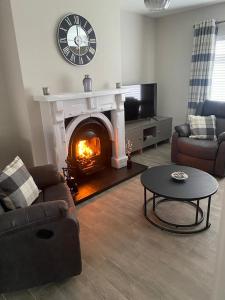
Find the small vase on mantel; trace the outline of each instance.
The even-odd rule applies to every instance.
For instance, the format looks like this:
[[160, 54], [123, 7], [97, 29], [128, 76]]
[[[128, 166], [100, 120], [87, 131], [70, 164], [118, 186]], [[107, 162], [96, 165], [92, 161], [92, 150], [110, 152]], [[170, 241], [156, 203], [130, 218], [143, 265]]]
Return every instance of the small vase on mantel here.
[[92, 90], [92, 80], [89, 75], [85, 75], [85, 78], [83, 80], [84, 92], [91, 92]]

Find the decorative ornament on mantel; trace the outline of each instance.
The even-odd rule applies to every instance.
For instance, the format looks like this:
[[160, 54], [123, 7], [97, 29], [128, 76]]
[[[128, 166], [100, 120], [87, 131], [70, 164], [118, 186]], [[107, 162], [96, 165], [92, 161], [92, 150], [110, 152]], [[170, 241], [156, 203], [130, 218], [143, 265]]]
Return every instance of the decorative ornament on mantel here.
[[128, 169], [132, 168], [132, 164], [131, 155], [133, 147], [133, 146], [132, 142], [128, 139], [126, 145], [126, 153], [128, 158], [127, 163], [127, 167]]
[[148, 8], [152, 11], [155, 12], [163, 10], [168, 8], [170, 4], [170, 0], [144, 0], [144, 2], [147, 8]]
[[92, 90], [92, 80], [89, 75], [85, 75], [84, 80], [83, 78], [83, 82], [84, 92], [91, 92]]

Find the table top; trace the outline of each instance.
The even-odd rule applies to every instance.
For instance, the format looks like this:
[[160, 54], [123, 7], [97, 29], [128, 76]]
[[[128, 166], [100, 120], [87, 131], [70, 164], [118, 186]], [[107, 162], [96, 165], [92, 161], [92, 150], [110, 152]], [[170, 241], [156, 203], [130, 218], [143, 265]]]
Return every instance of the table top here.
[[[218, 182], [214, 177], [207, 173], [203, 171], [193, 168], [185, 166], [177, 165], [166, 165], [160, 166], [153, 167], [145, 171], [141, 176], [141, 182], [143, 186], [153, 193], [163, 197], [179, 200], [187, 200], [187, 201], [204, 199], [216, 193], [218, 189]], [[187, 173], [189, 177], [188, 179], [182, 182], [178, 182], [174, 181], [171, 177], [171, 173], [175, 172], [180, 171]]]

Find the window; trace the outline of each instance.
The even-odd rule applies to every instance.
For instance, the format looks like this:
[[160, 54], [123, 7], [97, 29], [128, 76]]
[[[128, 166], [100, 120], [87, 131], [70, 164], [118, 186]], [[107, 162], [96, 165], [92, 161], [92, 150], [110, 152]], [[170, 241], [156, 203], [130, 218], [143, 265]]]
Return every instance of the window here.
[[221, 37], [218, 37], [218, 39], [216, 43], [216, 49], [214, 66], [212, 79], [211, 96], [211, 100], [224, 101], [225, 101], [225, 36]]

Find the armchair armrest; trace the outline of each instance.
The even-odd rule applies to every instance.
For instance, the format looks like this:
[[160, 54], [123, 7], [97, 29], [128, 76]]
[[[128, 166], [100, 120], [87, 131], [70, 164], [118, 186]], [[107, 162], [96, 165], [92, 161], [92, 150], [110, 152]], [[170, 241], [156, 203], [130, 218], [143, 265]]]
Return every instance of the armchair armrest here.
[[1, 269], [0, 292], [3, 293], [11, 291], [25, 289], [55, 281], [63, 280], [68, 277], [80, 274], [82, 269], [79, 235], [79, 229], [78, 222], [74, 213], [75, 207], [68, 208], [67, 202], [61, 200], [56, 200], [38, 204], [8, 212], [0, 216], [0, 261]]
[[219, 134], [218, 139], [218, 143], [221, 144], [224, 140], [225, 142], [225, 132], [223, 132]]
[[11, 232], [21, 231], [22, 229], [34, 227], [36, 225], [42, 225], [60, 219], [65, 218], [69, 215], [67, 203], [63, 200], [58, 200], [54, 201], [45, 202], [31, 206], [19, 209], [14, 210], [6, 213], [0, 216], [0, 237]]
[[29, 170], [28, 170], [33, 178], [38, 187], [38, 188], [42, 189], [48, 186], [57, 184], [61, 182], [64, 182], [64, 178], [63, 177], [58, 171], [56, 166], [54, 165], [48, 164], [50, 165], [46, 165], [29, 168]]
[[189, 137], [189, 136], [191, 132], [190, 133], [190, 128], [189, 124], [183, 124], [181, 125], [175, 126], [175, 131], [178, 133], [179, 137]]

